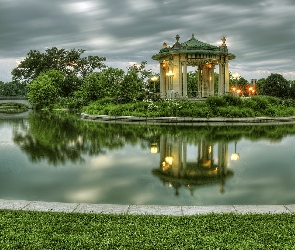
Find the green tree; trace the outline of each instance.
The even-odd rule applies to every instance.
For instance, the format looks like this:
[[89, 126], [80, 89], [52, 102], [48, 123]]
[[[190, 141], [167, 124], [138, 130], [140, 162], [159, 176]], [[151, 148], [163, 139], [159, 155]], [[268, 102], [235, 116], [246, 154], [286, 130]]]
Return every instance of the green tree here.
[[49, 70], [49, 71], [41, 73], [36, 79], [35, 78], [29, 86], [28, 84], [28, 100], [36, 109], [40, 109], [45, 107], [50, 108], [56, 103], [61, 96], [62, 91], [61, 87], [63, 83], [64, 77], [63, 73], [57, 70]]
[[288, 81], [280, 74], [276, 74], [272, 73], [271, 75], [266, 78], [263, 88], [263, 91], [265, 95], [273, 96], [281, 98], [285, 98], [289, 97], [290, 91], [290, 85]]
[[151, 76], [153, 75], [151, 70], [146, 69], [147, 63], [146, 61], [142, 61], [140, 64], [140, 65], [135, 64], [131, 65], [128, 69], [128, 72], [130, 72], [132, 71], [136, 73], [137, 77], [147, 89]]
[[9, 82], [5, 83], [0, 81], [0, 96], [25, 96], [26, 94], [26, 84], [21, 83], [17, 81]]
[[242, 95], [247, 95], [247, 90], [248, 82], [245, 78], [241, 77], [240, 77], [237, 82], [237, 86], [241, 91]]
[[266, 80], [265, 78], [262, 78], [258, 80], [256, 84], [256, 90], [258, 95], [262, 95], [266, 94], [264, 92], [264, 87]]
[[290, 83], [290, 94], [289, 92], [290, 98], [295, 99], [295, 82], [294, 81], [290, 81], [289, 85]]
[[197, 97], [198, 95], [198, 72], [196, 69], [195, 71], [191, 71], [187, 73], [187, 85], [188, 97]]
[[75, 93], [76, 96], [80, 96], [85, 104], [87, 104], [92, 101], [93, 101], [107, 97], [111, 97], [114, 98], [120, 95], [120, 85], [123, 81], [124, 77], [124, 71], [116, 68], [109, 67], [101, 72], [96, 72], [86, 77], [85, 77], [80, 90]]
[[77, 90], [80, 83], [79, 78], [83, 78], [89, 75], [95, 71], [93, 70], [101, 69], [105, 67], [104, 60], [105, 62], [105, 58], [96, 56], [81, 57], [85, 50], [79, 49], [78, 50], [74, 49], [68, 51], [64, 49], [59, 49], [54, 47], [50, 49], [48, 49], [43, 53], [39, 52], [41, 51], [33, 50], [29, 51], [26, 58], [15, 68], [12, 71], [13, 80], [15, 80], [26, 83], [31, 83], [41, 72], [45, 72], [52, 69], [58, 70], [62, 72], [66, 78], [63, 87], [62, 91], [64, 96], [68, 96], [72, 94], [76, 90]]
[[141, 77], [141, 75], [139, 75], [137, 70], [131, 67], [125, 75], [123, 80], [119, 86], [119, 94], [116, 99], [118, 103], [126, 103], [144, 99], [145, 98], [146, 88], [145, 90], [146, 84]]

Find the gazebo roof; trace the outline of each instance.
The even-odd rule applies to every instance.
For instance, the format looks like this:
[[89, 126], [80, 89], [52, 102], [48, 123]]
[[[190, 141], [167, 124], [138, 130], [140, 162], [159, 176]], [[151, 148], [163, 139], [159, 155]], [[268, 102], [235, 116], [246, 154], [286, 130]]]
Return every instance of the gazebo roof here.
[[193, 33], [192, 36], [188, 41], [181, 43], [179, 41], [179, 35], [176, 35], [176, 40], [175, 44], [171, 47], [167, 47], [166, 43], [163, 44], [163, 48], [160, 50], [158, 54], [152, 56], [152, 59], [157, 60], [164, 58], [168, 55], [175, 54], [182, 54], [180, 53], [187, 54], [200, 53], [205, 54], [228, 55], [230, 60], [231, 59], [235, 59], [235, 55], [230, 53], [228, 53], [227, 47], [225, 43], [226, 39], [224, 38], [222, 39], [223, 43], [221, 46], [216, 46], [206, 43], [202, 42], [198, 40], [194, 37]]
[[199, 41], [196, 38], [195, 40], [194, 34], [192, 34], [192, 38], [185, 42], [181, 43], [182, 47], [187, 49], [190, 50], [190, 49], [197, 50], [215, 50], [219, 51], [221, 49], [217, 46], [211, 45], [210, 44]]

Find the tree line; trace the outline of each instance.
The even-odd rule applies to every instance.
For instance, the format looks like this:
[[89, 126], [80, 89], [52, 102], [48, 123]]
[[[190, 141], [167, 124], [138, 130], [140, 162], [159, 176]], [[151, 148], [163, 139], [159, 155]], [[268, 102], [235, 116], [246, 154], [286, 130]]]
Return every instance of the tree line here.
[[[159, 92], [159, 76], [157, 82], [152, 82], [151, 77], [156, 74], [146, 68], [147, 63], [143, 62], [138, 65], [132, 65], [125, 71], [121, 69], [106, 66], [105, 63], [106, 58], [97, 56], [83, 56], [85, 50], [77, 49], [66, 50], [54, 47], [43, 52], [35, 50], [31, 50], [18, 66], [12, 70], [12, 81], [8, 83], [0, 82], [0, 96], [27, 96], [30, 103], [36, 108], [59, 106], [71, 108], [78, 108], [87, 105], [95, 100], [106, 98], [112, 98], [115, 103], [126, 103], [136, 101], [140, 101], [147, 98], [158, 98], [155, 94]], [[295, 86], [294, 82], [289, 81], [279, 74], [271, 74], [269, 77], [258, 80], [256, 87], [257, 94], [262, 95], [268, 95], [283, 98], [291, 98], [295, 99]], [[188, 72], [188, 92], [192, 98], [198, 92], [198, 72]], [[249, 84], [245, 78], [241, 77], [237, 80], [230, 76], [230, 86], [239, 86], [246, 94], [246, 89]], [[215, 73], [214, 78], [216, 89], [219, 75]]]

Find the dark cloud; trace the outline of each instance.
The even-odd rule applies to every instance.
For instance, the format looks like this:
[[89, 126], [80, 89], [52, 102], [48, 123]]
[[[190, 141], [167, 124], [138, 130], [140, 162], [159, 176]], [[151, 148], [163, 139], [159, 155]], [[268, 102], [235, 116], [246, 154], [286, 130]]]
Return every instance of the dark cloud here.
[[188, 40], [193, 32], [198, 40], [216, 45], [225, 35], [230, 52], [236, 54], [237, 58], [231, 62], [231, 72], [238, 72], [247, 79], [266, 77], [270, 72], [283, 74], [287, 79], [293, 79], [295, 66], [294, 33], [294, 20], [295, 2], [290, 0], [283, 0], [279, 2], [274, 0], [244, 0], [240, 1], [232, 0], [221, 1], [211, 0], [206, 1], [192, 0], [181, 1], [175, 0], [82, 0], [53, 0], [49, 1], [41, 0], [0, 0], [0, 80], [9, 81], [11, 72], [7, 72], [7, 68], [13, 68], [12, 60], [21, 60], [30, 49], [44, 50], [48, 47], [79, 48], [86, 49], [87, 53], [106, 57], [109, 63], [124, 68], [130, 62], [146, 60], [153, 69], [157, 69], [156, 62], [151, 61], [151, 56], [159, 51], [164, 41], [172, 45], [175, 41], [175, 35], [179, 33], [181, 42]]

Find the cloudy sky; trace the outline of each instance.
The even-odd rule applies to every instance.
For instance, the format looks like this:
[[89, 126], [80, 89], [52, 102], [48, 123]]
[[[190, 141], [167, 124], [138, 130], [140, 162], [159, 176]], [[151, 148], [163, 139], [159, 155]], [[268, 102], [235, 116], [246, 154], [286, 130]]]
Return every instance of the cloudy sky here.
[[174, 43], [176, 34], [180, 34], [180, 43], [189, 40], [193, 32], [197, 40], [219, 46], [221, 37], [226, 36], [229, 52], [236, 54], [236, 59], [231, 61], [229, 70], [233, 73], [237, 72], [247, 79], [267, 77], [271, 73], [281, 73], [286, 79], [295, 80], [295, 0], [289, 0], [192, 0], [58, 0], [0, 0], [0, 81], [6, 82], [11, 80], [11, 71], [26, 55], [29, 50], [34, 49], [44, 52], [46, 48], [55, 47], [69, 49], [78, 48], [87, 50], [87, 54], [105, 56], [109, 66], [125, 69], [133, 62], [147, 61], [149, 66], [154, 72], [158, 72], [157, 62], [152, 60], [151, 56], [157, 53], [161, 48], [164, 41], [170, 46]]

